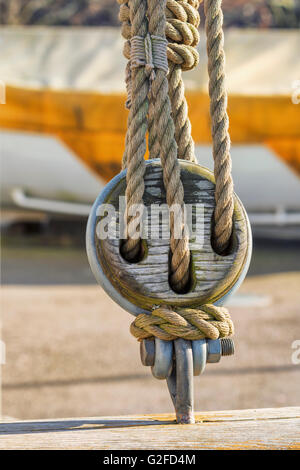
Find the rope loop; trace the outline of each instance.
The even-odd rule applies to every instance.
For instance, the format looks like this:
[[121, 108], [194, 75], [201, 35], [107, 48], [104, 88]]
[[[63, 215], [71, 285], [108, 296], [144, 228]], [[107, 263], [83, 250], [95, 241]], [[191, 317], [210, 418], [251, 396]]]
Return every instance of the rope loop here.
[[170, 43], [167, 52], [168, 60], [174, 64], [179, 66], [184, 71], [191, 70], [197, 66], [199, 62], [199, 55], [196, 49], [189, 45], [178, 44], [174, 43]]
[[[193, 1], [171, 0], [167, 0], [166, 7], [166, 16], [165, 33], [167, 41], [167, 55], [169, 62], [173, 62], [174, 64], [181, 65], [183, 70], [190, 70], [199, 64], [199, 56], [196, 47], [200, 39], [198, 28], [200, 21], [200, 17], [197, 9], [200, 2], [197, 0]], [[119, 18], [122, 23], [122, 34], [126, 41], [124, 45], [124, 56], [131, 61], [132, 31], [130, 19], [130, 9], [128, 0], [118, 0], [120, 4]], [[182, 46], [176, 49], [177, 54], [173, 53], [175, 44]], [[195, 59], [187, 59], [188, 55], [192, 55]], [[181, 60], [178, 56], [182, 56]]]
[[156, 337], [163, 340], [170, 341], [178, 338], [182, 338], [188, 340], [197, 340], [206, 338], [215, 340], [215, 339], [228, 337], [234, 334], [234, 327], [229, 313], [227, 309], [223, 307], [218, 307], [211, 304], [205, 304], [198, 308], [178, 308], [172, 309], [166, 306], [161, 306], [154, 308], [151, 314], [139, 314], [130, 326], [130, 333], [139, 340], [147, 339], [152, 337]]

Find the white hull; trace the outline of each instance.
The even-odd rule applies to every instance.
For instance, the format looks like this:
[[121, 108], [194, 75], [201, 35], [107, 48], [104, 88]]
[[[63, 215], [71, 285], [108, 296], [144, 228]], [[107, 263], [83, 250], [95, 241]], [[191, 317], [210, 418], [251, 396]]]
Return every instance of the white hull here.
[[[14, 132], [0, 132], [1, 152], [0, 156], [1, 168], [1, 207], [18, 209], [33, 210], [45, 213], [73, 215], [86, 217], [94, 200], [105, 184], [98, 178], [73, 154], [66, 147], [53, 137], [44, 137], [33, 134]], [[235, 184], [235, 190], [248, 211], [251, 225], [260, 229], [264, 227], [277, 227], [277, 231], [283, 227], [300, 227], [300, 182], [298, 177], [268, 149], [260, 145], [232, 146], [233, 176]], [[196, 146], [196, 154], [199, 164], [212, 169], [211, 146]]]

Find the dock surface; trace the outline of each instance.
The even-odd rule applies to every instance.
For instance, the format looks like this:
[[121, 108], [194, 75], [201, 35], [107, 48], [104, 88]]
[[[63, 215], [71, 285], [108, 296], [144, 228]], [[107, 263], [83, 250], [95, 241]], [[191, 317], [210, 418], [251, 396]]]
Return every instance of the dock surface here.
[[125, 450], [132, 449], [171, 450], [179, 449], [183, 450], [218, 449], [246, 450], [251, 449], [279, 449], [300, 450], [300, 407], [227, 411], [196, 413], [196, 425], [179, 425], [175, 424], [173, 415], [146, 415], [115, 417], [91, 418], [76, 418], [57, 420], [13, 421], [4, 422], [0, 424], [0, 449], [34, 450], [43, 449], [49, 450], [60, 449], [73, 450], [77, 449], [90, 450]]
[[[133, 318], [105, 295], [97, 285], [6, 285], [2, 286], [1, 307], [3, 326], [3, 340], [6, 345], [6, 363], [3, 367], [3, 414], [20, 420], [59, 419], [75, 416], [110, 416], [156, 414], [173, 412], [173, 407], [165, 382], [153, 378], [150, 368], [141, 365], [138, 342], [129, 334], [129, 327]], [[235, 340], [236, 352], [234, 356], [223, 358], [219, 364], [208, 364], [202, 377], [195, 377], [195, 410], [217, 410], [272, 408], [299, 406], [300, 386], [300, 365], [298, 361], [299, 354], [293, 346], [299, 338], [300, 324], [299, 308], [300, 300], [300, 272], [248, 277], [240, 290], [240, 303], [245, 296], [261, 298], [257, 305], [238, 304], [229, 308], [236, 327]], [[40, 261], [41, 254], [38, 250], [25, 253], [16, 252], [8, 268], [14, 270], [16, 261], [20, 271], [27, 262], [29, 276], [35, 268], [34, 276], [43, 279], [43, 273], [47, 270], [49, 276], [58, 271], [62, 279], [67, 276], [67, 268], [74, 273], [75, 279], [88, 268], [71, 252], [63, 253], [52, 250]], [[269, 256], [261, 259], [260, 263], [269, 264]], [[290, 257], [298, 258], [293, 252]]]

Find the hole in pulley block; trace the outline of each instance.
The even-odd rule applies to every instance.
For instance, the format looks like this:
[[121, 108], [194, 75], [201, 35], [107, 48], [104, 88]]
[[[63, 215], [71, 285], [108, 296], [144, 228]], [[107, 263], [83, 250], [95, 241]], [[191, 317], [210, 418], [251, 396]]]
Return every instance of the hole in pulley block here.
[[126, 228], [126, 222], [124, 227], [121, 232], [123, 237], [120, 241], [119, 248], [120, 254], [125, 261], [129, 263], [134, 264], [141, 262], [147, 255], [148, 250], [146, 241], [145, 237], [145, 233], [143, 229], [145, 212], [144, 212], [143, 208], [139, 207], [134, 217], [134, 226], [130, 228], [130, 230], [134, 229], [133, 234], [131, 239], [129, 233], [129, 226]]
[[211, 241], [211, 246], [215, 253], [221, 256], [225, 257], [231, 255], [235, 250], [237, 245], [237, 241], [236, 236], [234, 229], [234, 223], [232, 227], [232, 232], [227, 244], [227, 245], [224, 250], [220, 251], [219, 247], [217, 246], [216, 241], [214, 235], [214, 229], [215, 225], [214, 216], [214, 211], [211, 218], [211, 236], [210, 243]]
[[128, 250], [129, 244], [128, 246], [127, 240], [124, 240], [120, 241], [120, 253], [122, 257], [125, 261], [129, 263], [134, 264], [141, 262], [146, 256], [147, 252], [147, 245], [145, 240], [143, 240], [139, 239], [137, 245], [135, 246], [130, 250]]
[[169, 253], [169, 285], [172, 290], [177, 294], [182, 295], [189, 293], [192, 290], [194, 282], [193, 283], [192, 257], [192, 253], [190, 253], [190, 259], [188, 273], [186, 281], [181, 285], [179, 286], [174, 284], [172, 280], [172, 270], [171, 266], [172, 252], [170, 248]]

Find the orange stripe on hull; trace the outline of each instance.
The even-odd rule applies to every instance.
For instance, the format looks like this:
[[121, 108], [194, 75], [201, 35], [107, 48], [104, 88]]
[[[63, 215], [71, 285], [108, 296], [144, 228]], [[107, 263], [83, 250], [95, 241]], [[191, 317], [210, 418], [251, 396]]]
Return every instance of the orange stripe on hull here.
[[[0, 127], [10, 129], [43, 133], [59, 137], [79, 157], [103, 178], [108, 180], [120, 170], [123, 151], [128, 111], [124, 107], [125, 95], [106, 95], [90, 92], [42, 90], [7, 87], [6, 94], [6, 104], [0, 106]], [[292, 103], [290, 96], [253, 96], [231, 95], [229, 99], [229, 110], [231, 139], [234, 144], [265, 143], [300, 174], [300, 107]], [[201, 92], [188, 92], [187, 96], [193, 136], [197, 145], [211, 142], [210, 134], [209, 97]]]

